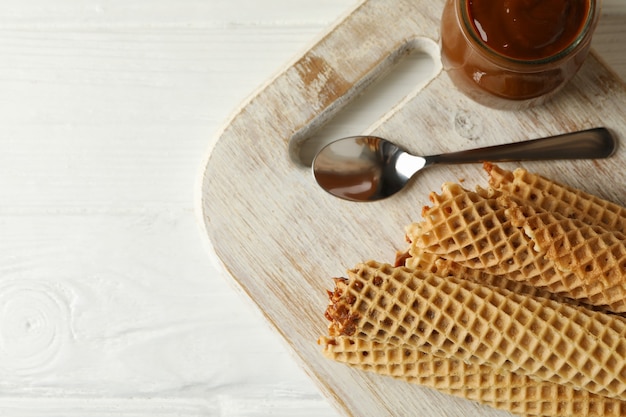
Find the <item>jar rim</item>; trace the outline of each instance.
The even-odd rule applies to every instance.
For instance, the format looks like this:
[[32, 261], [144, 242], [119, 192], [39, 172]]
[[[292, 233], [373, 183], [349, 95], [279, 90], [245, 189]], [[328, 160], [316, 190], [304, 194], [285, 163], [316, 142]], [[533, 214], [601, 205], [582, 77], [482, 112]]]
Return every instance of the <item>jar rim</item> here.
[[554, 63], [569, 55], [579, 47], [583, 42], [594, 30], [598, 15], [597, 6], [603, 0], [587, 0], [589, 3], [589, 12], [585, 21], [576, 37], [567, 46], [556, 53], [539, 59], [520, 59], [505, 55], [497, 51], [485, 43], [479, 35], [470, 20], [468, 2], [471, 0], [459, 0], [457, 4], [460, 9], [461, 22], [460, 23], [463, 30], [480, 49], [495, 58], [511, 64], [524, 65], [530, 65], [534, 66]]

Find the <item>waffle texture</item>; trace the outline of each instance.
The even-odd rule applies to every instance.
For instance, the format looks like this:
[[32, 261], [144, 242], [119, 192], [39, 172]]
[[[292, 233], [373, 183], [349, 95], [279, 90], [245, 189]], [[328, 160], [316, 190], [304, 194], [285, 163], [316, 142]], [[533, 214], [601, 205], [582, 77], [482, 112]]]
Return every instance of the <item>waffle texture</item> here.
[[491, 287], [452, 277], [442, 278], [430, 273], [370, 261], [359, 265], [348, 273], [349, 278], [336, 281], [336, 288], [331, 294], [326, 316], [330, 321], [329, 336], [349, 336], [398, 347], [405, 345], [436, 356], [450, 358], [534, 377], [538, 379], [622, 400], [626, 399], [626, 324], [620, 317], [597, 312], [538, 297], [514, 293], [505, 289]]
[[[512, 223], [523, 230], [534, 242], [537, 251], [545, 255], [564, 276], [563, 286], [570, 297], [584, 300], [590, 304], [607, 306], [611, 311], [620, 312], [626, 311], [626, 241], [621, 233], [607, 230], [601, 226], [586, 224], [579, 220], [568, 218], [558, 213], [534, 210], [530, 207], [516, 206], [508, 210]], [[565, 276], [565, 271], [570, 272]]]
[[511, 198], [505, 199], [499, 191], [490, 196], [484, 191], [469, 191], [457, 184], [447, 183], [442, 186], [441, 194], [431, 193], [430, 198], [434, 206], [423, 209], [423, 221], [410, 224], [406, 230], [406, 235], [411, 244], [408, 251], [410, 256], [419, 258], [423, 252], [432, 254], [470, 269], [478, 270], [540, 288], [544, 288], [553, 293], [571, 296], [569, 288], [563, 284], [572, 278], [572, 274], [556, 268], [554, 262], [543, 253], [535, 250], [533, 242], [523, 229], [514, 225], [507, 213], [508, 205], [515, 201]]
[[406, 231], [407, 238], [412, 244], [411, 256], [420, 251], [438, 255], [461, 264], [470, 268], [481, 269], [497, 274], [514, 273], [524, 269], [529, 269], [529, 277], [542, 274], [544, 267], [525, 268], [534, 263], [535, 254], [529, 239], [518, 227], [513, 226], [506, 214], [506, 209], [498, 199], [502, 196], [498, 193], [488, 197], [484, 192], [466, 190], [458, 184], [444, 183], [441, 194], [431, 193], [430, 200], [434, 205], [423, 209], [423, 221], [409, 225]]
[[626, 416], [626, 317], [619, 314], [626, 312], [626, 208], [520, 169], [510, 172], [486, 163], [490, 188], [470, 191], [457, 184], [444, 183], [441, 193], [430, 193], [431, 205], [422, 209], [422, 219], [405, 228], [409, 248], [396, 254], [395, 266], [375, 261], [365, 262], [348, 271], [347, 278], [336, 278], [324, 316], [330, 321], [327, 334], [318, 340], [326, 357], [353, 367], [425, 386], [525, 416]]
[[[413, 251], [413, 255], [406, 253], [397, 256], [395, 266], [403, 266], [409, 269], [425, 271], [441, 277], [455, 277], [471, 281], [475, 283], [498, 288], [502, 288], [515, 293], [528, 295], [550, 299], [563, 303], [575, 305], [581, 305], [572, 300], [543, 289], [537, 286], [528, 285], [524, 282], [515, 281], [506, 275], [494, 275], [481, 270], [465, 267], [457, 263], [437, 256], [429, 253]], [[584, 307], [599, 311], [605, 311], [590, 305]]]
[[[407, 254], [417, 256], [424, 251], [465, 267], [478, 270], [528, 284], [584, 303], [620, 313], [626, 312], [626, 238], [621, 231], [608, 228], [622, 224], [621, 211], [612, 204], [596, 197], [585, 199], [587, 195], [581, 192], [577, 194], [562, 187], [560, 196], [567, 195], [568, 201], [575, 199], [576, 208], [568, 209], [566, 204], [552, 195], [543, 195], [541, 190], [534, 190], [530, 196], [517, 185], [489, 191], [481, 190], [469, 191], [457, 184], [445, 183], [440, 194], [431, 193], [430, 198], [434, 206], [424, 208], [422, 221], [409, 225], [405, 233], [411, 244]], [[515, 175], [490, 166], [491, 172], [499, 172], [504, 179]], [[596, 221], [588, 223], [592, 213], [600, 215]], [[527, 178], [525, 171], [517, 170], [519, 178]], [[540, 180], [541, 185], [546, 189], [548, 180]], [[517, 194], [507, 193], [511, 187]], [[559, 211], [545, 211], [550, 208]]]
[[576, 417], [616, 417], [626, 415], [626, 402], [593, 394], [586, 391], [543, 381], [538, 381], [525, 375], [497, 370], [489, 366], [471, 364], [455, 359], [433, 356], [407, 345], [397, 347], [352, 337], [340, 336], [331, 338], [327, 337], [320, 338], [319, 342], [323, 347], [323, 353], [328, 358], [351, 366], [357, 369], [391, 377], [408, 382], [435, 389], [447, 394], [475, 401], [499, 409], [526, 416]]
[[520, 168], [512, 172], [503, 169], [493, 164], [486, 163], [485, 168], [489, 176], [489, 184], [495, 190], [515, 197], [547, 212], [558, 213], [566, 217], [574, 218], [591, 225], [597, 224], [609, 230], [619, 232], [626, 236], [626, 208], [583, 191], [567, 186]]

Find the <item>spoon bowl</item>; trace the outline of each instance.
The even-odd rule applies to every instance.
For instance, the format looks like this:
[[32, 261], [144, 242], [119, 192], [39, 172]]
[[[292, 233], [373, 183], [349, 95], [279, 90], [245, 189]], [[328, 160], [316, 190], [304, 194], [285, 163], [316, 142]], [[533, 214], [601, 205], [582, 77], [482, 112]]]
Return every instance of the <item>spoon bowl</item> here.
[[357, 136], [340, 139], [329, 144], [320, 150], [313, 160], [312, 167], [314, 178], [321, 187], [332, 195], [346, 200], [360, 202], [375, 201], [387, 198], [403, 189], [412, 177], [418, 172], [431, 165], [444, 163], [453, 164], [487, 162], [502, 162], [534, 160], [579, 159], [592, 159], [607, 158], [613, 154], [617, 146], [616, 140], [607, 128], [596, 128], [549, 137], [438, 155], [424, 156], [413, 155], [402, 148], [387, 140], [376, 136]]

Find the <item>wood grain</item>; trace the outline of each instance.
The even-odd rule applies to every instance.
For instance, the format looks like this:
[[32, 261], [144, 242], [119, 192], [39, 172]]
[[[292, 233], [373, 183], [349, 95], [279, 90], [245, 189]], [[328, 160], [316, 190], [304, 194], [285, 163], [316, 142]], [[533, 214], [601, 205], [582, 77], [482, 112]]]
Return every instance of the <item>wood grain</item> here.
[[[391, 199], [372, 204], [354, 204], [335, 199], [318, 190], [306, 167], [297, 160], [298, 147], [361, 91], [407, 52], [415, 49], [431, 54], [437, 64], [438, 20], [444, 2], [408, 1], [365, 1], [322, 37], [302, 56], [283, 69], [237, 111], [209, 153], [202, 185], [202, 216], [215, 254], [226, 270], [256, 304], [297, 353], [306, 369], [316, 378], [322, 388], [347, 415], [459, 415], [506, 415], [441, 395], [430, 391], [353, 371], [323, 359], [314, 341], [326, 330], [322, 314], [331, 277], [343, 274], [343, 270], [366, 258], [391, 261], [396, 250], [404, 248], [403, 227], [417, 218], [430, 190], [438, 190], [442, 182], [463, 179], [468, 187], [485, 180], [480, 166], [436, 167], [424, 174], [407, 191]], [[459, 94], [436, 64], [433, 81], [415, 88], [399, 104], [367, 130], [392, 139], [417, 153], [428, 154], [522, 140], [602, 125], [612, 129], [621, 141], [624, 137], [624, 121], [620, 111], [626, 103], [625, 84], [593, 53], [575, 80], [548, 105], [520, 112], [504, 112], [480, 107]], [[626, 205], [624, 160], [626, 153], [622, 146], [613, 158], [603, 162], [589, 161], [525, 163], [526, 168]]]
[[[27, 2], [6, 0], [0, 13], [0, 127], [0, 401], [0, 416], [132, 415], [307, 416], [332, 415], [332, 410], [259, 314], [241, 298], [207, 257], [194, 212], [194, 187], [208, 141], [237, 103], [320, 30], [332, 22], [353, 0], [320, 1], [318, 5], [270, 0], [266, 6], [248, 13], [248, 1], [143, 0], [113, 1], [36, 0]], [[253, 345], [240, 342], [251, 337]]]

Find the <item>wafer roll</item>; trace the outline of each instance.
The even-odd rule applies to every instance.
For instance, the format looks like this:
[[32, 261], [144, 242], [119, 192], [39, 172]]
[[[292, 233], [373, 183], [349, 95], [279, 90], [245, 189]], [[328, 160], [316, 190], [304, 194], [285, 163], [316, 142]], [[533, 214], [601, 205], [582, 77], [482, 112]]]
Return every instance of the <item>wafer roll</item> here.
[[610, 231], [616, 231], [626, 235], [626, 208], [593, 195], [571, 187], [554, 182], [539, 175], [533, 174], [521, 168], [511, 172], [486, 162], [485, 168], [489, 175], [489, 183], [491, 187], [501, 193], [515, 197], [545, 211], [557, 213], [570, 218], [574, 218], [591, 225], [599, 225]]
[[[517, 271], [533, 263], [534, 254], [529, 246], [529, 238], [518, 228], [512, 225], [506, 215], [506, 207], [501, 206], [498, 200], [499, 194], [487, 197], [476, 191], [469, 191], [454, 183], [444, 183], [441, 194], [431, 193], [430, 200], [435, 204], [422, 210], [423, 221], [409, 225], [406, 231], [407, 238], [411, 243], [410, 254], [421, 251], [439, 255], [444, 258], [475, 269], [493, 269], [497, 274]], [[540, 274], [542, 269], [533, 268], [533, 274]]]
[[[400, 256], [401, 262], [394, 265], [397, 266], [404, 266], [409, 269], [425, 271], [441, 277], [454, 277], [493, 287], [502, 288], [515, 293], [535, 296], [554, 300], [563, 303], [567, 303], [577, 305], [581, 305], [581, 303], [535, 286], [525, 284], [527, 283], [512, 280], [506, 275], [494, 275], [481, 270], [465, 267], [455, 262], [445, 259], [433, 254], [422, 252], [413, 252], [415, 256]], [[588, 305], [584, 307], [601, 311], [606, 311], [606, 309], [597, 309], [596, 306]]]
[[[443, 185], [441, 195], [432, 193], [431, 198], [435, 205], [424, 210], [424, 220], [407, 228], [407, 238], [412, 242], [408, 254], [415, 255], [421, 251], [431, 253], [465, 267], [476, 269], [550, 291], [583, 303], [619, 313], [626, 312], [626, 237], [618, 231], [609, 231], [598, 225], [587, 225], [572, 212], [569, 218], [558, 212], [547, 212], [515, 197], [497, 192], [488, 198], [479, 192], [468, 191], [456, 184]], [[540, 227], [543, 239], [537, 243], [535, 226]], [[540, 219], [551, 220], [551, 225], [544, 224]]]
[[514, 206], [507, 210], [513, 225], [521, 229], [531, 238], [537, 252], [545, 254], [546, 259], [551, 260], [557, 269], [565, 273], [569, 273], [569, 278], [562, 283], [571, 297], [586, 300], [593, 305], [604, 306], [614, 312], [626, 312], [626, 239], [618, 232], [609, 231], [598, 225], [589, 225], [554, 212], [537, 211], [530, 207]]
[[626, 398], [626, 324], [621, 318], [537, 297], [529, 296], [450, 277], [444, 279], [433, 274], [369, 261], [349, 271], [349, 279], [337, 279], [335, 291], [331, 292], [326, 316], [330, 321], [329, 336], [349, 336], [397, 347], [407, 345], [423, 352], [515, 373], [622, 400]]
[[626, 415], [626, 402], [593, 394], [586, 391], [537, 380], [524, 375], [498, 370], [488, 366], [471, 364], [459, 360], [432, 356], [407, 345], [396, 347], [352, 337], [341, 336], [331, 338], [323, 337], [318, 341], [323, 347], [323, 354], [330, 359], [347, 364], [356, 369], [375, 373], [438, 390], [444, 393], [479, 402], [495, 408], [526, 416], [561, 417], [616, 417]]
[[421, 252], [430, 253], [468, 268], [481, 270], [493, 275], [502, 275], [511, 280], [523, 282], [529, 285], [546, 289], [551, 292], [568, 296], [567, 287], [562, 284], [569, 278], [570, 273], [556, 268], [553, 261], [534, 249], [530, 239], [524, 231], [512, 224], [506, 212], [507, 208], [502, 202], [502, 196], [499, 192], [488, 197], [484, 191], [469, 191], [457, 184], [447, 183], [442, 186], [441, 194], [431, 193], [430, 198], [434, 205], [423, 209], [423, 221], [409, 225], [406, 230], [406, 237], [410, 242], [409, 255], [419, 257]]

